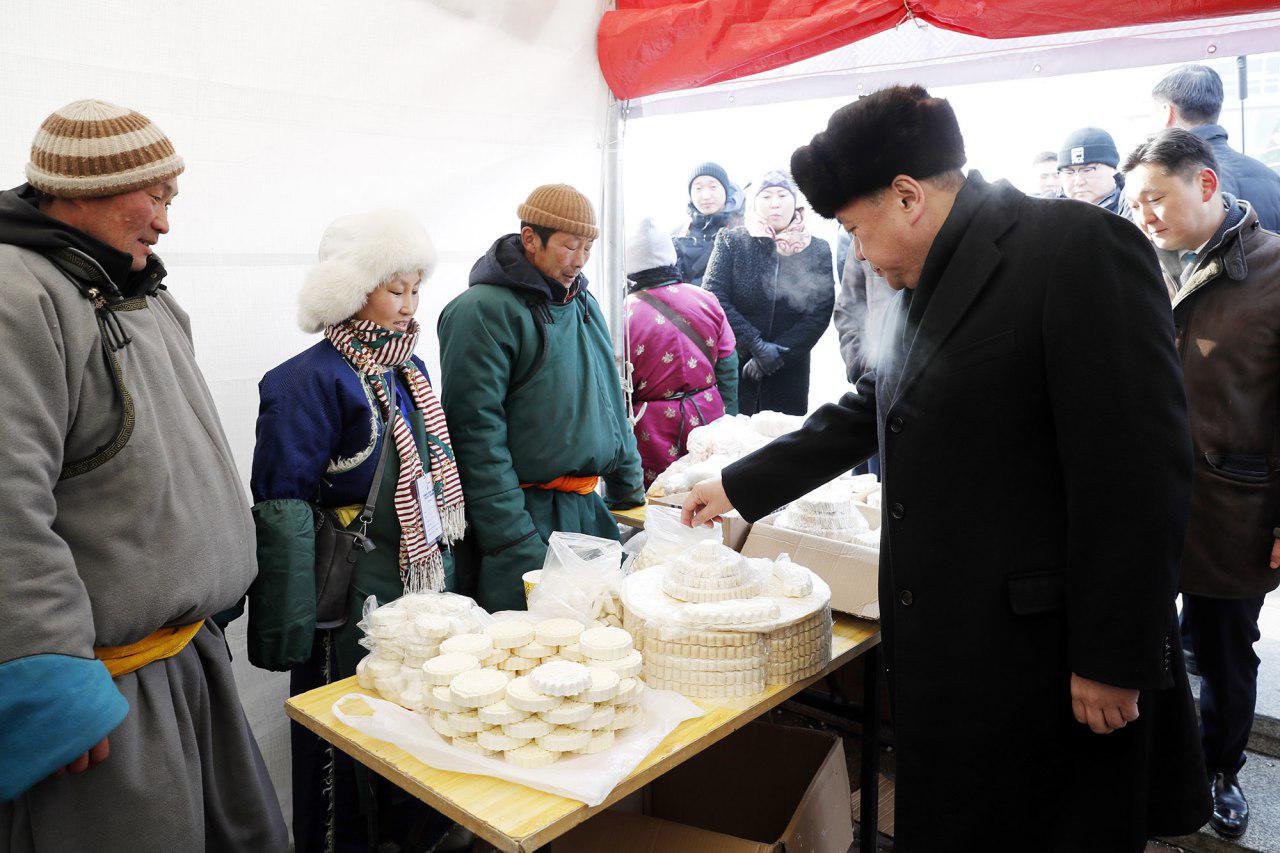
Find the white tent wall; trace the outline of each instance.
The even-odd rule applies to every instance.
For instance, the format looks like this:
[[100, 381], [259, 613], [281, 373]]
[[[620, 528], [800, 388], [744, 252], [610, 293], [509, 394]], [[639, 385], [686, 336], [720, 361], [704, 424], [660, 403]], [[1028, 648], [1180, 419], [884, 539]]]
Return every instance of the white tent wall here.
[[[6, 0], [0, 34], [0, 177], [6, 188], [20, 183], [34, 130], [49, 112], [70, 100], [95, 97], [130, 106], [149, 116], [171, 137], [187, 165], [159, 253], [169, 269], [168, 287], [191, 315], [196, 349], [247, 485], [253, 447], [258, 381], [264, 372], [314, 341], [295, 326], [295, 298], [325, 226], [338, 215], [387, 205], [419, 215], [438, 245], [441, 266], [423, 289], [421, 354], [437, 375], [436, 319], [442, 306], [465, 288], [470, 267], [497, 236], [516, 229], [515, 209], [534, 185], [565, 181], [600, 200], [601, 152], [608, 96], [595, 57], [595, 30], [604, 6], [596, 0], [345, 0], [130, 3], [69, 0]], [[288, 677], [255, 670], [246, 663], [243, 618], [229, 632], [242, 699], [286, 811], [289, 815], [288, 729], [282, 706]]]

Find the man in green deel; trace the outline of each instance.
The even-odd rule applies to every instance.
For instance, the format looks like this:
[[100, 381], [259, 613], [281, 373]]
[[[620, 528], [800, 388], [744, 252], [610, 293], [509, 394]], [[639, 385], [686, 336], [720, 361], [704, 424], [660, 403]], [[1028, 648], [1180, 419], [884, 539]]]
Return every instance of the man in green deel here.
[[[447, 305], [440, 316], [442, 402], [452, 435], [468, 511], [468, 542], [457, 553], [458, 592], [473, 595], [488, 611], [525, 608], [521, 574], [542, 567], [550, 533], [562, 530], [618, 539], [609, 510], [636, 507], [644, 502], [641, 464], [612, 357], [612, 345], [603, 315], [582, 274], [598, 232], [591, 201], [569, 185], [539, 186], [518, 209], [520, 231], [500, 237], [472, 268], [468, 290]], [[596, 488], [604, 480], [603, 498]]]

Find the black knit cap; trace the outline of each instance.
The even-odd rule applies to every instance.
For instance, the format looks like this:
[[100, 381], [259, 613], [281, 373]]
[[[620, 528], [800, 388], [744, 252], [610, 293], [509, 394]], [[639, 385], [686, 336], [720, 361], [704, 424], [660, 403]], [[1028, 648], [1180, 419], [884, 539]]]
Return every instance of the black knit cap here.
[[723, 167], [714, 162], [707, 161], [696, 165], [691, 172], [688, 181], [687, 192], [691, 192], [693, 182], [700, 176], [710, 176], [720, 182], [725, 191], [727, 196], [730, 190], [730, 183], [727, 173]]
[[809, 145], [797, 149], [791, 157], [791, 174], [816, 213], [826, 218], [834, 218], [835, 212], [856, 198], [889, 186], [896, 176], [906, 174], [920, 181], [961, 167], [966, 161], [964, 143], [954, 112], [946, 99], [932, 98], [922, 86], [896, 86], [879, 90], [839, 109], [831, 116], [826, 130], [816, 135]]
[[1118, 166], [1120, 160], [1118, 150], [1111, 135], [1101, 128], [1093, 127], [1086, 127], [1077, 130], [1068, 136], [1058, 154], [1058, 168], [1095, 163], [1104, 164], [1114, 168]]

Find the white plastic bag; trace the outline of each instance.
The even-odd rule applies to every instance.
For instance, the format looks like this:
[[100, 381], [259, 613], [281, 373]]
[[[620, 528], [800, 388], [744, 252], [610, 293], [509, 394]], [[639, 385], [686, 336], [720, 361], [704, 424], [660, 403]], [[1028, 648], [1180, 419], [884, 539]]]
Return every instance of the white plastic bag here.
[[[381, 699], [349, 693], [333, 704], [332, 711], [339, 721], [371, 737], [396, 745], [424, 763], [441, 770], [491, 776], [596, 806], [651, 753], [674, 728], [685, 720], [701, 716], [704, 712], [686, 698], [674, 692], [645, 689], [639, 698], [644, 718], [637, 726], [619, 733], [612, 748], [593, 755], [575, 755], [544, 768], [531, 769], [519, 768], [499, 758], [489, 758], [465, 752], [449, 744], [431, 728], [425, 716]], [[361, 699], [374, 711], [371, 716], [348, 714], [341, 707], [350, 699]]]
[[644, 546], [632, 567], [632, 571], [639, 571], [665, 562], [671, 558], [690, 551], [700, 542], [710, 539], [719, 542], [723, 541], [723, 533], [719, 522], [715, 522], [712, 527], [686, 527], [681, 520], [681, 510], [651, 503], [646, 510], [645, 532], [646, 538]]
[[528, 611], [540, 618], [571, 617], [587, 625], [600, 621], [621, 627], [620, 584], [625, 577], [622, 547], [618, 541], [577, 533], [552, 532], [540, 580], [528, 596]]

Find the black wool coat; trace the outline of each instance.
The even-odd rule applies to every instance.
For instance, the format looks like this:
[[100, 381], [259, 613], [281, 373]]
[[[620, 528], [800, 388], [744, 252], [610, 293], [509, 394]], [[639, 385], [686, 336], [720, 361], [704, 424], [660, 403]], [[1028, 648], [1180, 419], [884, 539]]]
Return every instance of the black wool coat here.
[[[830, 245], [816, 236], [803, 251], [784, 257], [777, 252], [772, 238], [751, 236], [745, 226], [722, 231], [717, 237], [702, 285], [717, 296], [736, 337], [739, 356], [739, 412], [746, 415], [767, 409], [801, 416], [808, 411], [810, 352], [830, 323], [836, 297]], [[790, 348], [780, 369], [757, 384], [740, 373], [752, 356], [754, 345], [763, 340]]]
[[[753, 521], [881, 450], [884, 480], [880, 604], [897, 745], [896, 850], [1142, 850], [1147, 836], [1192, 832], [1209, 818], [1206, 776], [1175, 621], [1179, 558], [1187, 522], [1192, 464], [1187, 409], [1175, 348], [1171, 311], [1153, 250], [1134, 224], [1084, 202], [1030, 199], [1005, 182], [988, 184], [972, 172], [942, 233], [955, 224], [942, 270], [911, 342], [903, 343], [903, 294], [897, 294], [885, 327], [891, 336], [878, 369], [861, 376], [855, 392], [817, 411], [802, 428], [725, 469], [724, 484], [733, 504]], [[1072, 717], [1070, 674], [1140, 690], [1140, 719], [1112, 734], [1096, 736]]]

